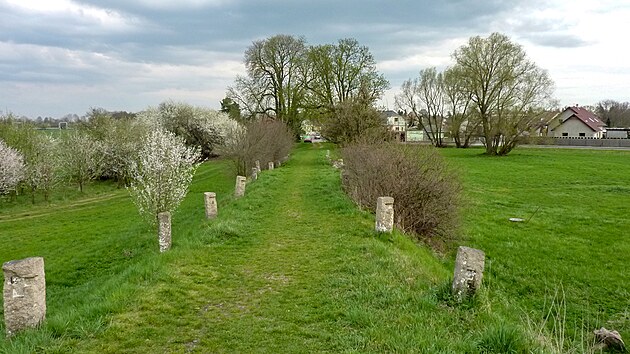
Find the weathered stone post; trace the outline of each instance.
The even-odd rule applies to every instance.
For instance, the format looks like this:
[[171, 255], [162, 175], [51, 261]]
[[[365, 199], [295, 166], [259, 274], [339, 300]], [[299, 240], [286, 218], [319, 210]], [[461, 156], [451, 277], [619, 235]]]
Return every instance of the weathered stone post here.
[[212, 219], [216, 218], [218, 213], [217, 206], [216, 197], [216, 193], [212, 192], [205, 192], [204, 194], [206, 219]]
[[251, 172], [251, 179], [255, 181], [256, 180], [257, 180], [258, 173], [258, 169], [256, 167], [252, 167]]
[[159, 248], [160, 252], [164, 252], [170, 249], [172, 241], [171, 240], [171, 216], [170, 212], [166, 211], [167, 212], [162, 212], [158, 214], [158, 234]]
[[246, 182], [246, 177], [242, 176], [238, 176], [236, 177], [235, 196], [236, 198], [240, 198], [240, 197], [244, 196], [245, 192]]
[[46, 313], [46, 290], [44, 266], [44, 259], [41, 257], [31, 257], [26, 259], [10, 261], [3, 264], [4, 282], [3, 294], [4, 306], [4, 314], [6, 333], [8, 337], [12, 336], [23, 329], [35, 327], [44, 321]]
[[268, 168], [269, 170], [273, 170], [274, 168], [274, 162], [269, 162], [268, 164]]
[[394, 216], [394, 207], [393, 209], [394, 199], [391, 197], [380, 197], [377, 199], [376, 218], [375, 228], [377, 232], [382, 232], [391, 233], [393, 228]]
[[275, 163], [275, 167], [281, 167], [282, 164], [280, 160], [277, 160]]
[[480, 250], [462, 246], [460, 246], [457, 253], [452, 288], [453, 293], [456, 298], [460, 300], [467, 296], [472, 295], [480, 288], [482, 280], [485, 262], [485, 253]]
[[326, 157], [329, 161], [331, 159], [330, 152], [330, 150], [326, 150]]
[[259, 171], [257, 172], [261, 172], [261, 168], [260, 161], [258, 160], [256, 160], [255, 163], [256, 169]]

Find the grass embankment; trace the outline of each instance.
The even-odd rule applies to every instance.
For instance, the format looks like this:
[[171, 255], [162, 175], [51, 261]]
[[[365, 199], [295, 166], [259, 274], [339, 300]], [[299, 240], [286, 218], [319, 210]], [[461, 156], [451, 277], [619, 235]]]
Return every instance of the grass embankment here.
[[[471, 244], [487, 252], [487, 277], [492, 299], [504, 309], [507, 316], [524, 321], [530, 320], [535, 331], [544, 328], [542, 339], [556, 348], [564, 346], [578, 352], [586, 351], [592, 330], [601, 326], [619, 330], [624, 338], [630, 338], [630, 273], [627, 268], [630, 261], [630, 152], [618, 151], [552, 149], [518, 149], [505, 158], [482, 157], [480, 149], [466, 150], [444, 149], [443, 154], [462, 172], [467, 199], [464, 230]], [[509, 223], [510, 216], [530, 220], [523, 223]], [[541, 326], [547, 316], [547, 326]]]
[[[12, 251], [3, 248], [0, 255], [2, 261], [34, 255], [46, 256], [48, 288], [48, 319], [41, 330], [21, 335], [12, 341], [1, 341], [4, 351], [95, 352], [205, 352], [222, 351], [245, 352], [374, 351], [415, 351], [422, 347], [428, 352], [474, 352], [477, 340], [492, 317], [485, 309], [448, 308], [442, 300], [451, 271], [425, 249], [417, 247], [400, 234], [379, 237], [373, 231], [373, 217], [356, 209], [341, 191], [338, 173], [326, 164], [324, 151], [313, 146], [302, 146], [286, 166], [263, 174], [259, 180], [249, 185], [246, 196], [238, 201], [230, 197], [234, 181], [226, 164], [207, 164], [200, 168], [187, 198], [174, 218], [174, 246], [167, 254], [158, 254], [154, 234], [143, 226], [128, 198], [111, 200], [89, 210], [79, 208], [27, 221], [3, 221], [2, 242], [16, 244]], [[207, 222], [203, 218], [202, 194], [205, 190], [219, 192], [219, 219]]]
[[[174, 244], [171, 251], [158, 255], [155, 233], [145, 227], [124, 190], [103, 195], [93, 203], [60, 202], [54, 214], [46, 207], [29, 208], [29, 218], [17, 217], [25, 211], [3, 213], [0, 222], [0, 243], [0, 262], [39, 254], [46, 258], [49, 309], [46, 324], [39, 330], [20, 335], [10, 342], [0, 338], [0, 352], [318, 352], [402, 352], [453, 353], [509, 352], [510, 348], [547, 353], [559, 336], [546, 332], [539, 338], [549, 349], [540, 351], [538, 342], [527, 338], [540, 327], [549, 305], [545, 303], [561, 283], [566, 295], [566, 327], [579, 328], [578, 318], [598, 325], [613, 324], [628, 337], [628, 274], [623, 270], [628, 258], [628, 203], [628, 155], [604, 152], [516, 151], [507, 158], [480, 157], [480, 150], [442, 150], [462, 170], [469, 206], [464, 215], [464, 230], [473, 245], [485, 250], [489, 259], [484, 291], [475, 302], [454, 307], [447, 298], [453, 263], [445, 264], [398, 233], [386, 237], [373, 233], [373, 217], [357, 210], [340, 190], [339, 173], [325, 164], [325, 150], [303, 144], [283, 168], [264, 172], [258, 181], [248, 185], [245, 198], [232, 199], [234, 178], [227, 163], [213, 162], [199, 168], [190, 192], [173, 220]], [[202, 197], [202, 191], [217, 191], [220, 218], [205, 222]], [[510, 224], [506, 219], [513, 216], [527, 217], [540, 205], [540, 210], [528, 223]], [[528, 331], [523, 319], [531, 317], [533, 330]], [[578, 352], [582, 342], [570, 344]]]

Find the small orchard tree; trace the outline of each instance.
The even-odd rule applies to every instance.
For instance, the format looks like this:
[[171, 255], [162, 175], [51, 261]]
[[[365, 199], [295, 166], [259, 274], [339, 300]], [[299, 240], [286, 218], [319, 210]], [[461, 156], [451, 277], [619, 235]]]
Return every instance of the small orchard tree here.
[[25, 169], [24, 158], [18, 151], [10, 147], [2, 140], [0, 140], [0, 194], [7, 194], [14, 190], [24, 177]]
[[132, 180], [128, 189], [134, 202], [138, 208], [141, 215], [152, 225], [157, 225], [157, 215], [162, 212], [174, 212], [185, 196], [199, 162], [200, 158], [199, 148], [186, 146], [183, 139], [170, 132], [161, 129], [157, 129], [148, 135], [138, 153], [137, 160], [132, 163], [130, 172]]
[[82, 132], [78, 131], [72, 131], [62, 137], [59, 143], [58, 154], [58, 160], [62, 171], [62, 175], [69, 180], [78, 184], [81, 192], [83, 192], [83, 188], [85, 184], [99, 174], [103, 158], [99, 142]]
[[39, 191], [43, 194], [45, 201], [49, 201], [49, 197], [52, 190], [59, 180], [58, 165], [56, 153], [57, 143], [55, 139], [45, 135], [40, 135], [33, 141], [30, 153], [27, 157], [26, 176], [25, 181], [28, 188], [30, 189], [32, 202], [34, 205], [36, 192]]

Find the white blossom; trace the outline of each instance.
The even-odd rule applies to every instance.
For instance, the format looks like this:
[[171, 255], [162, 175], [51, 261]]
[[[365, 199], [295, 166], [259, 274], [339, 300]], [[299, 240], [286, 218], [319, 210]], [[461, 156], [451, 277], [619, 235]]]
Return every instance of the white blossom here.
[[25, 169], [24, 158], [20, 152], [8, 146], [4, 141], [0, 140], [0, 194], [6, 194], [15, 189], [18, 183], [24, 179]]
[[186, 147], [182, 139], [162, 129], [157, 129], [148, 135], [138, 153], [137, 160], [132, 163], [131, 170], [132, 181], [128, 189], [141, 215], [145, 217], [150, 224], [155, 225], [158, 213], [168, 211], [172, 213], [180, 204], [187, 192], [197, 167], [200, 156], [199, 149]]

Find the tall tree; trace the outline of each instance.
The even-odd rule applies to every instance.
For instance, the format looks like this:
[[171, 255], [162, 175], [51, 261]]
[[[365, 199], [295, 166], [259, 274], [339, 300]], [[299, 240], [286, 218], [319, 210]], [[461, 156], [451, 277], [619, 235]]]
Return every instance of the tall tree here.
[[520, 45], [512, 42], [504, 34], [494, 33], [485, 39], [479, 36], [470, 38], [467, 45], [462, 46], [452, 54], [461, 73], [464, 92], [469, 93], [475, 110], [479, 116], [483, 130], [486, 153], [490, 155], [504, 155], [510, 152], [516, 145], [520, 136], [529, 130], [547, 105], [551, 103], [553, 84], [547, 73], [526, 57], [526, 53]]
[[330, 109], [338, 103], [357, 98], [362, 94], [361, 100], [372, 103], [378, 99], [389, 86], [389, 82], [376, 70], [376, 62], [368, 47], [360, 45], [355, 38], [340, 39], [336, 45], [329, 44], [312, 47], [309, 51], [309, 62], [312, 78], [308, 83], [313, 98], [318, 106], [322, 106]]
[[439, 147], [444, 145], [443, 137], [446, 97], [444, 87], [444, 79], [442, 73], [437, 72], [436, 68], [430, 68], [421, 70], [418, 78], [406, 80], [402, 85], [402, 92], [396, 96], [396, 103], [399, 109], [409, 111], [413, 119], [416, 120], [433, 145]]
[[300, 125], [299, 113], [303, 106], [306, 90], [307, 68], [306, 61], [307, 49], [304, 39], [286, 35], [278, 35], [254, 42], [245, 52], [246, 77], [237, 77], [235, 86], [228, 89], [228, 96], [235, 101], [251, 116], [262, 114], [281, 120], [297, 130]]
[[444, 71], [443, 75], [444, 85], [443, 85], [446, 104], [446, 126], [449, 133], [458, 148], [465, 148], [469, 147], [472, 137], [476, 135], [480, 122], [477, 114], [472, 114], [470, 93], [465, 91], [462, 85], [461, 72], [457, 67], [451, 67]]

